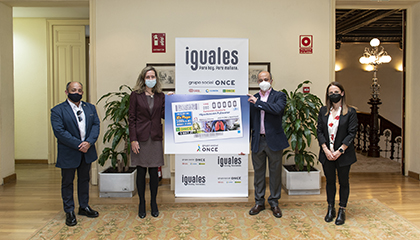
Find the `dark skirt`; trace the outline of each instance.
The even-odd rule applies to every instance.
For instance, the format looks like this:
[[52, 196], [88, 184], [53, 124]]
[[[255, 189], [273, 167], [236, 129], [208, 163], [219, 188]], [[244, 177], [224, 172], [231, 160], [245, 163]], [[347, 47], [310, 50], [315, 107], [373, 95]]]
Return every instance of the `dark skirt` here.
[[139, 142], [140, 148], [139, 154], [134, 154], [132, 150], [131, 151], [131, 166], [152, 167], [156, 167], [163, 166], [164, 164], [163, 152], [162, 141], [154, 141], [150, 138], [145, 142]]

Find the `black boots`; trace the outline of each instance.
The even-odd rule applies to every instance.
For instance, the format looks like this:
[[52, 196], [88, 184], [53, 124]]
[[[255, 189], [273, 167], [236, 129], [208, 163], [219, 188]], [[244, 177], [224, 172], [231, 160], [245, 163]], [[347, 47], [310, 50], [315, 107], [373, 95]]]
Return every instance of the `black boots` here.
[[151, 215], [154, 217], [158, 217], [159, 215], [159, 213], [156, 201], [152, 201], [151, 206]]
[[333, 221], [334, 217], [335, 219], [336, 213], [336, 212], [333, 204], [329, 204], [328, 206], [328, 210], [326, 215], [324, 219], [326, 222], [330, 222]]
[[[336, 212], [334, 206], [335, 205], [329, 204], [328, 206], [328, 210], [326, 215], [324, 219], [326, 222], [330, 222], [333, 221], [336, 216]], [[341, 225], [345, 223], [345, 213], [346, 209], [341, 207], [340, 207], [338, 211], [338, 214], [335, 223], [337, 225]]]
[[139, 204], [139, 208], [138, 215], [140, 218], [145, 218], [146, 216], [146, 212], [145, 203], [143, 200], [142, 204]]
[[341, 208], [340, 206], [338, 213], [338, 215], [335, 222], [336, 225], [341, 225], [345, 223], [345, 210], [346, 212], [345, 208]]

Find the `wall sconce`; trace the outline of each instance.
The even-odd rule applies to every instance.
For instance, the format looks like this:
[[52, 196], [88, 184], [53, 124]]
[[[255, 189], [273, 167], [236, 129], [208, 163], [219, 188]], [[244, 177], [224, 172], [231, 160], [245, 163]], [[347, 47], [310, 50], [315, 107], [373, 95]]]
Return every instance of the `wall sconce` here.
[[342, 66], [341, 65], [336, 63], [335, 66], [335, 72], [338, 72], [342, 70]]
[[403, 70], [403, 67], [401, 63], [400, 65], [398, 65], [396, 70], [400, 72], [404, 71]]

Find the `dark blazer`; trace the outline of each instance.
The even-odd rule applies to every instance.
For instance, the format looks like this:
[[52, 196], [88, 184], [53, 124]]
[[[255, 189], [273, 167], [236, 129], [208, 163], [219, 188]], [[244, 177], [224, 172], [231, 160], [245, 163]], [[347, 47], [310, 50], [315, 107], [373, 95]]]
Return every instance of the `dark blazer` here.
[[261, 110], [265, 111], [264, 123], [265, 129], [266, 138], [268, 146], [272, 151], [279, 151], [284, 149], [288, 147], [289, 145], [282, 126], [282, 120], [284, 109], [286, 105], [286, 96], [283, 92], [279, 92], [272, 89], [266, 103], [260, 100], [260, 96], [259, 92], [254, 95], [257, 99], [256, 104], [250, 104], [250, 123], [252, 137], [251, 146], [251, 151], [255, 153], [259, 150], [260, 133], [261, 117]]
[[[358, 122], [356, 110], [353, 108], [349, 107], [347, 115], [340, 115], [339, 124], [337, 131], [336, 138], [334, 145], [334, 149], [337, 150], [343, 143], [348, 147], [344, 153], [337, 159], [339, 166], [347, 166], [352, 164], [357, 161], [353, 142], [357, 132], [358, 126]], [[318, 118], [317, 135], [320, 148], [319, 157], [319, 161], [323, 163], [328, 160], [325, 154], [322, 149], [322, 144], [325, 143], [328, 147], [330, 143], [327, 124], [329, 115], [325, 115], [327, 111], [327, 107], [323, 106], [320, 110]]]
[[76, 116], [67, 100], [51, 108], [51, 122], [54, 134], [57, 139], [58, 150], [56, 167], [63, 168], [77, 168], [80, 164], [83, 154], [85, 157], [85, 162], [90, 163], [97, 159], [97, 154], [95, 144], [99, 135], [100, 127], [100, 122], [94, 105], [85, 102], [81, 102], [82, 107], [86, 118], [86, 130], [85, 141], [89, 142], [91, 145], [87, 153], [80, 152], [78, 147], [82, 142]]
[[139, 141], [143, 142], [148, 140], [150, 136], [153, 141], [162, 141], [163, 137], [161, 119], [164, 119], [165, 105], [165, 93], [158, 93], [154, 94], [154, 104], [151, 114], [149, 108], [149, 107], [145, 93], [138, 94], [138, 93], [133, 91], [130, 96], [129, 115], [129, 131], [130, 141]]

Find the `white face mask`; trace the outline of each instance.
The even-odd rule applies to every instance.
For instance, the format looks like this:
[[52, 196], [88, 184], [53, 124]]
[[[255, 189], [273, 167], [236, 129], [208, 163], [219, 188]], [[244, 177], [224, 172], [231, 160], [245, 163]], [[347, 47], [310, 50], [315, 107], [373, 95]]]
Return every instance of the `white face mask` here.
[[152, 79], [150, 80], [145, 80], [145, 83], [147, 87], [152, 88], [156, 85], [156, 79]]
[[266, 81], [262, 81], [259, 85], [260, 89], [265, 92], [266, 91], [269, 89], [270, 89], [271, 85], [270, 82]]

